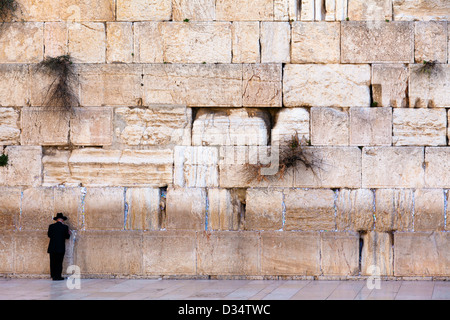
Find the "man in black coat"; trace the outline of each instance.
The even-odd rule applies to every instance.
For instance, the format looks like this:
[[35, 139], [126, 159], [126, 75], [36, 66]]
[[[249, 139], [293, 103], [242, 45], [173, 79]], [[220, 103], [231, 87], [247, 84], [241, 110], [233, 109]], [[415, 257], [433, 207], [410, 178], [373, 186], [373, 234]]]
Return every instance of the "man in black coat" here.
[[70, 238], [70, 232], [68, 226], [62, 223], [68, 218], [61, 213], [57, 213], [57, 216], [53, 218], [56, 222], [50, 225], [48, 231], [48, 236], [50, 240], [47, 252], [50, 254], [50, 271], [52, 279], [56, 281], [59, 280], [64, 280], [61, 275], [62, 273], [62, 268], [65, 251], [65, 240]]

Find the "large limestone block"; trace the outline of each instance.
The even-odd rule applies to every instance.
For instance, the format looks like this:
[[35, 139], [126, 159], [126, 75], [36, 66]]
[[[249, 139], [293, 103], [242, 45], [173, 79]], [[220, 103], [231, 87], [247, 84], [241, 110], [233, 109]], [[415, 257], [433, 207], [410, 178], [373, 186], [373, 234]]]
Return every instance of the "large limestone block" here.
[[52, 219], [54, 216], [54, 192], [53, 188], [30, 188], [23, 191], [20, 218], [20, 230], [48, 230], [48, 225], [52, 223]]
[[163, 61], [173, 63], [231, 63], [232, 55], [232, 47], [231, 26], [231, 22], [199, 22], [195, 23], [175, 22], [168, 22], [161, 25], [161, 32], [163, 40], [163, 52], [164, 56]]
[[37, 145], [50, 146], [67, 145], [68, 142], [71, 113], [63, 108], [59, 109], [50, 108], [28, 107], [22, 109], [21, 124], [22, 129], [21, 142], [22, 145]]
[[243, 64], [243, 107], [282, 107], [282, 68], [281, 64]]
[[160, 189], [156, 188], [127, 188], [126, 190], [125, 214], [126, 212], [125, 220], [125, 226], [127, 230], [159, 230], [161, 225], [161, 204], [160, 206], [161, 194]]
[[0, 87], [0, 105], [4, 107], [9, 106], [25, 106], [30, 98], [29, 93], [29, 69], [27, 65], [23, 64], [5, 64], [1, 63], [0, 66], [0, 82], [3, 84]]
[[321, 261], [321, 269], [324, 275], [341, 275], [339, 276], [357, 275], [359, 271], [359, 236], [357, 233], [343, 232], [325, 232], [321, 234], [321, 249], [320, 253]]
[[424, 21], [435, 20], [448, 20], [449, 16], [450, 4], [447, 0], [432, 0], [428, 1], [414, 0], [393, 0], [393, 6], [394, 20], [400, 20], [409, 21], [420, 20]]
[[133, 36], [133, 24], [130, 22], [107, 22], [106, 27], [106, 32], [107, 36], [106, 43], [106, 63], [132, 63], [134, 59]]
[[68, 218], [65, 223], [68, 225], [70, 230], [74, 230], [81, 229], [83, 225], [83, 201], [85, 193], [85, 189], [77, 187], [58, 187], [54, 189], [54, 212], [53, 214], [55, 217], [58, 212], [62, 212]]
[[289, 107], [304, 106], [322, 106], [326, 107], [333, 106], [341, 107], [364, 106], [369, 106], [370, 102], [370, 67], [367, 65], [340, 65], [336, 64], [326, 65], [303, 65], [289, 64], [284, 67], [283, 89], [284, 97], [283, 95], [284, 105]]
[[14, 252], [15, 244], [15, 234], [11, 231], [5, 231], [1, 230], [0, 233], [0, 274], [13, 273], [14, 269], [14, 260], [15, 256]]
[[21, 197], [22, 193], [20, 188], [0, 187], [0, 231], [9, 230], [14, 230], [19, 227], [19, 220], [21, 209]]
[[295, 275], [312, 276], [320, 274], [320, 234], [317, 232], [261, 232], [261, 272], [265, 275]]
[[392, 108], [350, 108], [350, 145], [365, 146], [383, 145], [390, 146], [392, 142]]
[[174, 150], [174, 185], [182, 187], [217, 187], [219, 183], [219, 173], [218, 168], [219, 156], [219, 152], [217, 148], [213, 147], [194, 146], [192, 147], [176, 146]]
[[68, 31], [69, 53], [75, 62], [80, 63], [106, 63], [106, 39], [105, 24], [97, 22], [88, 22], [86, 23], [76, 23], [69, 25]]
[[311, 116], [311, 145], [324, 145], [345, 146], [349, 144], [349, 114], [347, 109], [340, 110], [335, 108], [312, 107], [310, 110]]
[[428, 108], [437, 107], [450, 107], [450, 65], [446, 64], [438, 64], [429, 72], [422, 72], [420, 71], [423, 64], [410, 65], [409, 97], [410, 107], [430, 107]]
[[289, 231], [294, 230], [300, 230], [305, 231], [312, 230], [316, 231], [323, 230], [333, 231], [336, 229], [335, 212], [335, 192], [328, 189], [291, 189], [285, 192], [285, 205], [286, 209], [285, 218], [285, 230]]
[[378, 22], [373, 25], [365, 22], [352, 21], [348, 22], [342, 22], [341, 27], [341, 63], [373, 63], [380, 62], [384, 63], [388, 62], [409, 63], [413, 62], [414, 56], [414, 24], [406, 22]]
[[[439, 63], [447, 63], [447, 22], [439, 22], [435, 21], [425, 22], [419, 21], [421, 22], [415, 22], [415, 63], [421, 63], [424, 61], [435, 61]], [[450, 11], [450, 5], [449, 7], [449, 13]]]
[[113, 115], [112, 108], [102, 107], [90, 107], [86, 108], [78, 108], [74, 109], [74, 113], [70, 122], [70, 141], [73, 145], [80, 146], [103, 146], [112, 144], [112, 121]]
[[151, 22], [137, 22], [133, 23], [134, 37], [134, 51], [133, 53], [135, 62], [146, 63], [164, 63], [164, 53], [163, 38], [162, 33], [164, 22]]
[[409, 109], [411, 108], [399, 109], [395, 108], [393, 112], [393, 144], [397, 146], [408, 145], [429, 145], [434, 146], [447, 144], [446, 134], [447, 118], [445, 109]]
[[141, 95], [142, 66], [136, 65], [112, 64], [86, 64], [80, 66], [80, 82], [81, 90], [80, 99], [81, 105], [97, 107], [102, 106], [136, 106]]
[[394, 265], [394, 276], [448, 276], [450, 273], [450, 233], [442, 232], [417, 232], [413, 233], [394, 233], [395, 246]]
[[337, 22], [296, 22], [292, 24], [292, 38], [291, 59], [291, 63], [340, 63], [340, 24]]
[[187, 230], [205, 230], [207, 197], [206, 191], [201, 188], [169, 188], [167, 192], [166, 205], [166, 220], [165, 227], [169, 230], [178, 230], [182, 229]]
[[[362, 235], [361, 266], [361, 274], [367, 276], [393, 276], [394, 261], [394, 250], [396, 250], [396, 242], [394, 248], [394, 239], [392, 234], [383, 232], [371, 231]], [[397, 255], [396, 251], [395, 255]]]
[[80, 267], [82, 275], [142, 275], [143, 263], [142, 251], [143, 246], [142, 241], [142, 234], [138, 232], [126, 231], [84, 231], [79, 233], [78, 239], [75, 249], [75, 258], [74, 263]]
[[376, 190], [375, 211], [375, 220], [376, 218], [375, 227], [376, 231], [386, 232], [397, 231], [413, 231], [414, 194], [412, 189], [381, 189]]
[[85, 208], [84, 215], [85, 222], [84, 227], [87, 230], [124, 230], [124, 188], [87, 188], [84, 203]]
[[121, 107], [115, 109], [114, 122], [114, 137], [117, 144], [128, 148], [137, 147], [169, 145], [191, 145], [191, 131], [192, 109], [181, 106], [175, 106], [173, 107], [159, 107], [139, 108]]
[[374, 24], [378, 23], [378, 21], [392, 20], [392, 0], [348, 0], [348, 14], [349, 20], [354, 21], [367, 21]]
[[0, 34], [0, 63], [37, 63], [42, 61], [44, 52], [43, 36], [43, 23], [35, 22], [17, 22], [13, 23], [3, 23], [2, 27], [2, 31]]
[[274, 7], [273, 0], [216, 0], [216, 20], [221, 21], [237, 21], [241, 20], [246, 21], [272, 21], [274, 17]]
[[290, 48], [291, 34], [290, 24], [287, 22], [261, 22], [261, 34], [260, 38], [261, 48], [261, 63], [290, 63]]
[[42, 148], [34, 146], [7, 146], [4, 153], [8, 155], [9, 159], [7, 167], [0, 168], [0, 185], [15, 186], [31, 186], [35, 187], [41, 185], [42, 179], [41, 175], [42, 167]]
[[275, 124], [272, 129], [272, 142], [278, 137], [280, 144], [291, 141], [292, 137], [296, 135], [300, 142], [303, 137], [307, 140], [310, 140], [310, 114], [307, 109], [303, 108], [281, 108], [278, 112], [276, 117]]
[[20, 112], [13, 108], [0, 108], [0, 145], [15, 145], [19, 144], [20, 138], [20, 132], [21, 134], [19, 123]]
[[444, 147], [440, 148], [438, 147], [430, 147], [425, 149], [425, 186], [428, 188], [450, 188], [450, 147]]
[[70, 151], [68, 150], [48, 149], [44, 151], [42, 159], [43, 171], [43, 186], [64, 185], [70, 183], [71, 179], [71, 173], [69, 169], [69, 165]]
[[172, 16], [172, 0], [117, 0], [116, 6], [117, 18], [118, 21], [137, 21], [158, 20], [156, 21], [165, 20], [170, 20]]
[[69, 24], [65, 22], [45, 22], [44, 25], [44, 53], [45, 57], [56, 57], [68, 54], [68, 28]]
[[256, 189], [247, 189], [245, 219], [245, 230], [280, 230], [283, 226], [283, 192], [280, 190]]
[[211, 109], [203, 108], [198, 111], [193, 124], [192, 135], [192, 144], [198, 146], [242, 146], [246, 145], [250, 146], [257, 145], [267, 145], [269, 138], [270, 118], [269, 113], [263, 110], [257, 109]]
[[188, 0], [173, 0], [172, 5], [173, 6], [172, 11], [173, 17], [172, 17], [174, 21], [182, 21], [189, 18], [189, 21], [215, 21], [215, 0], [198, 0], [194, 1]]
[[192, 275], [196, 274], [196, 233], [193, 231], [152, 231], [143, 233], [143, 273], [147, 275]]
[[164, 104], [193, 106], [197, 107], [204, 106], [225, 106], [229, 107], [238, 106], [242, 106], [242, 65], [236, 64], [167, 64], [144, 65], [144, 105], [166, 105]]
[[218, 231], [214, 232], [197, 232], [197, 273], [201, 275], [259, 275], [261, 266], [260, 243], [260, 238], [259, 233], [255, 232], [229, 231]]
[[300, 20], [298, 16], [300, 12], [299, 8], [300, 2], [301, 1], [295, 0], [274, 0], [274, 21], [295, 21]]
[[423, 186], [424, 180], [424, 172], [423, 168], [424, 156], [424, 150], [420, 147], [364, 147], [362, 154], [362, 188], [417, 188]]
[[232, 63], [260, 63], [260, 23], [257, 21], [234, 21], [231, 26], [232, 34]]
[[377, 105], [379, 107], [408, 107], [408, 92], [409, 70], [404, 64], [372, 64], [372, 92], [373, 100]]
[[373, 230], [375, 209], [374, 206], [375, 195], [373, 191], [369, 189], [340, 189], [338, 195], [336, 202], [336, 218], [337, 230], [342, 231], [364, 231]]
[[446, 195], [442, 189], [419, 189], [414, 191], [414, 231], [443, 231], [445, 227], [445, 197]]
[[301, 16], [300, 14], [301, 21], [314, 21], [315, 19], [315, 1], [313, 0], [300, 0], [301, 4], [300, 9], [301, 7]]
[[208, 188], [208, 230], [219, 231], [236, 231], [240, 229], [243, 223], [244, 217], [244, 206], [242, 202], [245, 203], [245, 199], [240, 199], [245, 197], [245, 193], [242, 197], [242, 195], [246, 190], [240, 191], [231, 189], [213, 188]]
[[14, 241], [15, 245], [14, 256], [14, 273], [17, 274], [43, 275], [48, 276], [49, 272], [49, 257], [47, 250], [49, 239], [47, 236], [47, 231], [23, 231], [15, 233]]

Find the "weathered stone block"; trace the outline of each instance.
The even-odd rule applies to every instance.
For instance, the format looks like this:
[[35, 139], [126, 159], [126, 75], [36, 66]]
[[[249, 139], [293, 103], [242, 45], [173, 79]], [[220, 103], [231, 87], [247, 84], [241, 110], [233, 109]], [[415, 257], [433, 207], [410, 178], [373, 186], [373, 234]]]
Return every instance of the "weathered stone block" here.
[[349, 20], [354, 21], [367, 21], [374, 24], [378, 23], [378, 21], [392, 20], [392, 0], [349, 0], [348, 3], [348, 14]]
[[19, 274], [48, 275], [49, 273], [49, 257], [47, 250], [49, 238], [47, 236], [46, 231], [22, 231], [14, 234], [15, 239], [14, 262], [14, 273]]
[[434, 146], [447, 144], [446, 135], [447, 117], [445, 109], [394, 109], [393, 114], [393, 144], [398, 146], [407, 145], [430, 145]]
[[5, 274], [9, 273], [13, 273], [14, 269], [14, 260], [15, 256], [14, 252], [15, 246], [15, 234], [11, 231], [5, 231], [1, 230], [0, 233], [0, 274], [5, 273]]
[[311, 145], [349, 145], [349, 118], [348, 109], [341, 110], [333, 108], [313, 107], [310, 112], [311, 112]]
[[87, 108], [78, 108], [74, 109], [74, 113], [70, 122], [70, 140], [73, 145], [92, 146], [112, 145], [112, 109], [104, 107], [99, 108], [93, 107], [89, 107]]
[[9, 106], [25, 106], [30, 98], [29, 91], [29, 70], [27, 65], [21, 64], [6, 64], [0, 63], [0, 82], [3, 84], [0, 88], [0, 105], [4, 107]]
[[145, 65], [144, 70], [144, 105], [159, 105], [170, 104], [192, 106], [225, 106], [229, 107], [238, 106], [242, 106], [242, 66], [238, 64], [218, 64], [214, 65], [192, 64], [156, 64], [152, 65]]
[[169, 188], [167, 192], [166, 209], [166, 222], [165, 227], [169, 230], [173, 229], [178, 230], [182, 229], [193, 230], [205, 230], [206, 204], [206, 190], [199, 188]]
[[291, 34], [290, 25], [288, 22], [261, 22], [261, 34], [260, 38], [261, 48], [261, 63], [290, 63], [290, 32]]
[[87, 188], [84, 202], [85, 210], [84, 215], [85, 223], [84, 228], [87, 230], [124, 230], [124, 188]]
[[272, 142], [278, 137], [280, 144], [291, 141], [292, 137], [296, 135], [300, 141], [303, 137], [307, 140], [310, 140], [310, 113], [304, 108], [281, 108], [278, 112], [276, 117], [275, 124], [272, 129]]
[[11, 23], [4, 23], [2, 27], [2, 31], [0, 35], [0, 63], [37, 63], [42, 61], [44, 52], [43, 35], [43, 23], [35, 22], [15, 22]]
[[424, 21], [435, 20], [448, 20], [448, 13], [450, 9], [450, 4], [445, 0], [422, 1], [418, 0], [411, 0], [407, 1], [401, 0], [393, 0], [393, 6], [394, 20], [403, 20], [407, 21], [420, 20]]
[[197, 232], [197, 273], [201, 275], [259, 275], [261, 266], [260, 245], [260, 237], [258, 232], [238, 232], [217, 231], [215, 232]]
[[52, 223], [52, 219], [54, 216], [54, 192], [53, 188], [30, 188], [23, 191], [22, 206], [20, 217], [20, 230], [48, 230], [48, 225]]
[[205, 108], [199, 110], [193, 123], [192, 136], [192, 145], [204, 146], [263, 145], [267, 145], [269, 138], [270, 119], [267, 111], [256, 109], [230, 109], [226, 110], [220, 109], [209, 109]]
[[240, 229], [244, 218], [244, 208], [242, 202], [243, 200], [245, 204], [245, 199], [241, 199], [239, 191], [227, 189], [213, 188], [208, 188], [208, 230], [227, 231], [236, 231]]
[[172, 13], [172, 0], [118, 0], [116, 5], [117, 7], [117, 21], [132, 21], [161, 20], [170, 20]]
[[66, 145], [68, 144], [69, 124], [71, 115], [69, 111], [65, 110], [64, 108], [57, 110], [53, 108], [27, 108], [22, 109], [21, 125], [22, 129], [21, 142], [22, 145], [44, 145], [49, 146]]
[[311, 276], [320, 274], [320, 234], [315, 232], [261, 232], [261, 272], [265, 275], [298, 275]]
[[414, 191], [414, 231], [443, 231], [445, 227], [445, 197], [446, 195], [442, 189], [419, 189]]
[[243, 67], [243, 107], [282, 107], [282, 66], [279, 64], [245, 64]]
[[221, 21], [237, 21], [241, 20], [248, 21], [271, 21], [274, 17], [274, 13], [273, 0], [256, 0], [252, 1], [246, 0], [216, 0], [216, 20]]
[[409, 97], [410, 107], [422, 108], [431, 107], [450, 107], [450, 92], [449, 88], [450, 84], [450, 65], [446, 64], [437, 64], [429, 71], [425, 72], [421, 72], [421, 68], [423, 64], [410, 65]]
[[342, 22], [341, 27], [341, 63], [361, 63], [392, 62], [399, 62], [408, 63], [413, 62], [414, 56], [414, 24], [406, 22], [377, 22], [374, 26], [365, 22], [351, 21], [349, 22]]
[[108, 231], [84, 231], [79, 234], [75, 251], [75, 264], [79, 266], [83, 275], [131, 275], [129, 274], [138, 275], [142, 274], [143, 264], [142, 252], [143, 252], [142, 236], [140, 232]]
[[125, 202], [126, 206], [125, 227], [128, 230], [159, 230], [161, 225], [161, 194], [160, 189], [154, 188], [127, 188]]
[[425, 149], [425, 186], [428, 188], [450, 188], [450, 148], [429, 147]]
[[245, 219], [245, 230], [280, 230], [283, 226], [283, 192], [280, 190], [254, 189], [247, 189]]
[[66, 150], [48, 149], [44, 151], [42, 159], [43, 171], [43, 186], [64, 185], [62, 184], [70, 183], [71, 179], [71, 174], [69, 169], [69, 165], [70, 151]]
[[294, 21], [299, 20], [298, 13], [299, 15], [299, 5], [300, 5], [299, 1], [295, 0], [274, 0], [274, 21]]
[[408, 107], [408, 92], [409, 70], [404, 64], [372, 64], [372, 89], [373, 101], [376, 102], [378, 107]]
[[192, 109], [180, 106], [172, 107], [160, 107], [138, 108], [123, 107], [115, 109], [115, 117], [114, 122], [116, 143], [127, 148], [136, 147], [170, 145], [190, 145], [191, 141]]
[[81, 105], [97, 107], [102, 106], [136, 106], [141, 96], [142, 67], [138, 65], [110, 64], [88, 64], [86, 65], [80, 65]]
[[20, 132], [19, 119], [20, 115], [19, 111], [13, 108], [0, 108], [0, 145], [14, 145], [19, 144], [21, 130]]
[[336, 230], [335, 211], [335, 194], [332, 190], [326, 189], [310, 189], [306, 190], [300, 189], [293, 189], [285, 192], [285, 205], [286, 209], [285, 218], [285, 230], [289, 231], [292, 230], [313, 230], [317, 231], [322, 230]]
[[[394, 242], [393, 235], [389, 233], [371, 231], [362, 235], [363, 244], [361, 254], [361, 274], [368, 276], [393, 276], [394, 260]], [[395, 250], [397, 244], [395, 241]], [[396, 256], [397, 252], [395, 252]]]
[[413, 231], [414, 197], [413, 190], [409, 189], [381, 189], [376, 190], [375, 205], [375, 219], [376, 217], [375, 227], [376, 231], [384, 232], [397, 231]]
[[173, 8], [172, 9], [173, 21], [182, 21], [189, 18], [189, 21], [215, 21], [215, 0], [201, 0], [197, 1], [183, 0], [174, 0], [172, 3]]
[[301, 0], [301, 17], [300, 15], [301, 21], [314, 21], [315, 17], [314, 10], [315, 12], [315, 5], [314, 0]]
[[441, 22], [432, 21], [428, 22], [415, 22], [415, 63], [421, 63], [425, 61], [434, 61], [440, 63], [447, 63], [447, 22]]
[[143, 233], [143, 273], [149, 275], [192, 275], [196, 274], [196, 233], [193, 231], [153, 231]]
[[325, 232], [321, 234], [321, 249], [320, 253], [321, 261], [321, 269], [324, 275], [357, 275], [359, 271], [359, 236], [357, 233], [339, 232]]
[[68, 54], [68, 24], [64, 22], [45, 22], [44, 25], [44, 57], [56, 57]]
[[83, 225], [83, 200], [85, 189], [77, 187], [58, 187], [54, 189], [54, 209], [53, 216], [56, 216], [57, 212], [61, 212], [68, 218], [65, 223], [68, 225], [70, 230], [74, 230], [81, 229]]
[[232, 34], [232, 63], [260, 63], [260, 23], [257, 21], [252, 21], [248, 22], [244, 21], [234, 21], [231, 26]]
[[163, 39], [162, 34], [163, 22], [134, 22], [134, 61], [144, 63], [164, 63], [164, 52]]
[[390, 146], [392, 142], [392, 108], [350, 108], [350, 145], [365, 146], [383, 145]]
[[447, 276], [450, 272], [450, 234], [445, 232], [417, 232], [413, 233], [394, 233], [395, 246], [394, 267], [394, 276]]
[[336, 18], [337, 21], [345, 21], [348, 16], [348, 1], [344, 0], [335, 0], [335, 4]]
[[375, 209], [374, 204], [375, 196], [371, 189], [340, 189], [338, 195], [336, 202], [336, 218], [337, 230], [342, 231], [364, 231], [373, 230]]
[[369, 106], [370, 102], [370, 92], [369, 88], [370, 80], [370, 67], [367, 65], [305, 65], [287, 64], [284, 69], [283, 85], [284, 101], [284, 105], [289, 107], [300, 106], [322, 106], [326, 107], [333, 106], [343, 107], [360, 106]]
[[105, 24], [94, 22], [87, 22], [85, 23], [78, 23], [70, 24], [68, 28], [68, 45], [69, 49], [68, 51], [75, 62], [80, 63], [106, 63], [106, 39]]
[[[42, 148], [34, 146], [9, 146], [4, 149], [9, 158], [8, 165], [4, 170], [4, 178], [2, 182], [0, 179], [0, 185], [17, 186], [33, 186], [33, 187], [41, 185], [42, 177], [41, 178], [42, 156]], [[0, 178], [1, 176], [1, 170], [0, 172]]]
[[4, 187], [0, 187], [0, 231], [9, 230], [15, 230], [19, 225], [19, 220], [21, 208], [21, 190], [17, 188]]
[[424, 150], [420, 147], [364, 147], [362, 154], [362, 184], [363, 188], [419, 188], [423, 186], [424, 180], [424, 172], [423, 168], [424, 156]]
[[107, 36], [106, 41], [106, 63], [132, 63], [134, 59], [133, 36], [133, 24], [130, 22], [107, 22], [106, 27], [106, 32]]
[[291, 59], [291, 63], [340, 63], [340, 24], [336, 22], [296, 22], [292, 24], [292, 36]]

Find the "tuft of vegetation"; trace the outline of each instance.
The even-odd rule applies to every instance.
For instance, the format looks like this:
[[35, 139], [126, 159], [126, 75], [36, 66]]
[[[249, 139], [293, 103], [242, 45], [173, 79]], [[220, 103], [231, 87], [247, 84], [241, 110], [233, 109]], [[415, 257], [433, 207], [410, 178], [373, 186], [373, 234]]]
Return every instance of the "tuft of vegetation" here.
[[440, 71], [440, 65], [435, 60], [429, 61], [424, 60], [422, 64], [422, 65], [415, 71], [420, 74], [425, 74], [430, 76], [433, 75], [437, 75]]
[[0, 157], [0, 167], [4, 167], [8, 165], [8, 162], [9, 158], [7, 154], [1, 154]]
[[19, 7], [18, 3], [14, 0], [0, 0], [0, 22], [5, 22], [10, 18], [14, 17], [14, 13], [16, 12]]
[[63, 108], [69, 110], [73, 107], [79, 106], [78, 98], [75, 89], [78, 82], [78, 78], [76, 73], [74, 70], [74, 66], [69, 54], [57, 57], [48, 57], [38, 64], [38, 70], [42, 72], [46, 75], [54, 79], [48, 87], [44, 103], [44, 106], [48, 107]]

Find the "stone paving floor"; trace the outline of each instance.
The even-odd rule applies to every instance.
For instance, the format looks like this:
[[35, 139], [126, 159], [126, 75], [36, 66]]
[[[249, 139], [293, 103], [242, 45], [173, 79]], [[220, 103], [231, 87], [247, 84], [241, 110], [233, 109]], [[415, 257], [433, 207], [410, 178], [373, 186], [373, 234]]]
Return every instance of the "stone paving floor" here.
[[146, 300], [288, 300], [336, 300], [340, 299], [351, 300], [411, 300], [415, 299], [428, 300], [450, 300], [450, 281], [381, 281], [379, 289], [369, 289], [365, 280], [351, 281], [273, 280], [172, 280], [150, 279], [80, 279], [80, 289], [69, 289], [66, 281], [55, 282], [45, 279], [0, 279], [0, 300]]

